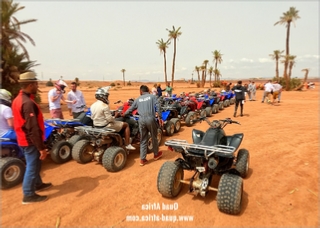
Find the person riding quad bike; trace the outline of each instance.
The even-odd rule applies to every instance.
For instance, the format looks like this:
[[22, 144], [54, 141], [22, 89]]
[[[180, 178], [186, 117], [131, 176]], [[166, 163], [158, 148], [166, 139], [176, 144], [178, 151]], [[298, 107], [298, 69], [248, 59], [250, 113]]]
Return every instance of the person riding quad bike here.
[[110, 110], [108, 96], [109, 98], [109, 92], [110, 86], [106, 87], [100, 88], [98, 88], [95, 94], [96, 102], [92, 104], [90, 109], [91, 111], [91, 119], [93, 120], [93, 124], [95, 128], [104, 128], [113, 129], [117, 132], [120, 132], [123, 128], [124, 132], [124, 133], [126, 149], [131, 150], [135, 150], [135, 149], [130, 143], [130, 129], [128, 123], [119, 121], [116, 121], [112, 115]]

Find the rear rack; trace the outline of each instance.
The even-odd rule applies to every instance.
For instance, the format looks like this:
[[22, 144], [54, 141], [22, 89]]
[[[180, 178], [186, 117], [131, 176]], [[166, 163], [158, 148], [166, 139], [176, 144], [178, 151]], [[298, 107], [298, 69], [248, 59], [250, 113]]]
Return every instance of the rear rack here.
[[167, 140], [165, 143], [166, 146], [177, 147], [181, 147], [188, 155], [189, 153], [189, 151], [187, 150], [194, 149], [203, 150], [204, 152], [204, 156], [207, 158], [214, 154], [215, 153], [221, 153], [226, 155], [230, 155], [234, 153], [236, 149], [235, 147], [231, 146], [220, 145], [210, 146], [195, 144], [190, 144], [185, 140], [175, 139], [171, 139], [173, 140]]
[[115, 131], [114, 129], [108, 128], [94, 128], [91, 126], [77, 126], [76, 128], [75, 126], [75, 130], [84, 134], [96, 136], [95, 137], [103, 136], [107, 136], [110, 133], [114, 133]]

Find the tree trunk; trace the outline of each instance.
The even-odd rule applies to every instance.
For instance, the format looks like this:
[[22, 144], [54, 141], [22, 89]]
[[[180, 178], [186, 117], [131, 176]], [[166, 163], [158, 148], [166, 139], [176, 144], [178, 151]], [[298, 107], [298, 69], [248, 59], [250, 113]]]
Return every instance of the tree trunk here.
[[277, 58], [276, 63], [276, 77], [279, 82], [279, 69], [278, 64], [279, 66], [279, 61]]
[[125, 86], [125, 73], [123, 71], [123, 86]]
[[[288, 22], [287, 26], [287, 30], [286, 45], [286, 56], [289, 56], [289, 44], [290, 30], [290, 26], [291, 22]], [[287, 91], [290, 90], [290, 83], [289, 85], [290, 80], [290, 76], [287, 74], [288, 70], [288, 61], [286, 57], [285, 70], [284, 68], [286, 75], [286, 89]]]
[[210, 85], [210, 89], [212, 87], [212, 83], [211, 79], [212, 77], [212, 73], [210, 73], [210, 80], [209, 81]]
[[175, 66], [176, 51], [176, 39], [174, 39], [174, 53], [173, 58], [172, 71], [172, 75], [171, 86], [173, 89], [174, 80]]
[[167, 86], [167, 72], [166, 59], [166, 53], [164, 50], [164, 67], [165, 79], [165, 83]]

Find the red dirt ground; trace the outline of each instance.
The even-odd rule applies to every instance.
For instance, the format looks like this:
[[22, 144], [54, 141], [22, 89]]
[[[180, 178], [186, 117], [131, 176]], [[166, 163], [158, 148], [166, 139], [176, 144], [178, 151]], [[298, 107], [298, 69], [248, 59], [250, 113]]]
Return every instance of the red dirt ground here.
[[[54, 186], [41, 194], [49, 195], [48, 201], [32, 205], [21, 205], [22, 191], [21, 185], [8, 190], [1, 190], [1, 227], [189, 227], [319, 227], [319, 91], [317, 86], [314, 90], [282, 92], [282, 102], [273, 106], [265, 103], [261, 103], [262, 91], [257, 92], [258, 101], [246, 102], [244, 109], [245, 116], [236, 118], [242, 125], [230, 125], [225, 128], [227, 134], [243, 132], [245, 136], [241, 147], [249, 150], [251, 158], [249, 175], [244, 181], [243, 209], [239, 215], [233, 216], [219, 212], [216, 202], [216, 192], [211, 192], [204, 198], [187, 194], [188, 188], [185, 184], [179, 196], [172, 199], [164, 198], [157, 190], [157, 175], [162, 164], [168, 160], [174, 160], [179, 157], [177, 153], [170, 151], [162, 144], [160, 148], [164, 151], [164, 157], [157, 161], [152, 161], [153, 154], [148, 155], [149, 163], [143, 167], [139, 167], [139, 149], [130, 153], [127, 163], [124, 169], [116, 173], [110, 173], [105, 170], [102, 165], [95, 162], [83, 165], [73, 161], [60, 165], [54, 163], [49, 156], [43, 163], [42, 174], [44, 182], [52, 182]], [[193, 216], [193, 221], [151, 221], [141, 222], [127, 221], [126, 217], [131, 215], [138, 216], [148, 216], [151, 220], [155, 216]], [[138, 84], [130, 87], [126, 87], [112, 90], [110, 97], [111, 103], [119, 98], [125, 100], [131, 97], [139, 97]], [[97, 86], [102, 86], [102, 82], [93, 82], [87, 83], [83, 82], [79, 89], [84, 92], [88, 105], [94, 102], [94, 92]], [[186, 139], [191, 143], [191, 132], [193, 128], [207, 130], [207, 124], [203, 122], [190, 127], [182, 126], [182, 130], [170, 138]], [[145, 204], [176, 204], [176, 210], [143, 210]], [[174, 83], [174, 93], [194, 91], [201, 91], [193, 85], [182, 83]], [[42, 107], [45, 118], [49, 118], [47, 98], [48, 87], [41, 86], [42, 94]], [[232, 117], [235, 106], [231, 106], [210, 118], [211, 120]], [[70, 118], [65, 105], [63, 105], [65, 118]], [[192, 173], [185, 171], [185, 177], [191, 177]], [[218, 182], [213, 181], [212, 186], [217, 187]], [[114, 104], [110, 108], [116, 108]]]

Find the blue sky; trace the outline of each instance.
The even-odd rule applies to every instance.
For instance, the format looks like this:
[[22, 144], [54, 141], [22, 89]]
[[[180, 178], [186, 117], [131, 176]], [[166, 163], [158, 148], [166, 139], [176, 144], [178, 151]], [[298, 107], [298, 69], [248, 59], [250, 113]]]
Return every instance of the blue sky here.
[[[218, 67], [224, 79], [232, 78], [236, 79], [258, 77], [273, 77], [275, 73], [275, 62], [268, 56], [275, 50], [285, 50], [286, 27], [282, 25], [273, 26], [290, 7], [296, 7], [300, 17], [291, 27], [290, 44], [290, 55], [297, 55], [295, 67], [293, 69], [293, 77], [303, 77], [302, 69], [310, 68], [309, 76], [319, 76], [319, 1], [106, 1], [45, 1], [22, 0], [17, 2], [26, 8], [15, 15], [19, 20], [37, 19], [37, 22], [27, 24], [22, 26], [21, 30], [29, 35], [34, 39], [36, 46], [26, 43], [31, 59], [42, 65], [35, 67], [39, 78], [45, 80], [51, 78], [56, 81], [61, 75], [65, 79], [71, 80], [77, 77], [81, 80], [122, 80], [121, 69], [125, 69], [126, 80], [134, 81], [139, 80], [164, 81], [164, 69], [163, 58], [155, 42], [162, 38], [166, 40], [168, 36], [167, 28], [180, 27], [182, 34], [177, 41], [177, 48], [175, 74], [176, 79], [184, 78], [189, 79], [198, 77], [194, 71], [195, 66], [200, 66], [204, 60], [209, 60], [209, 65], [213, 66], [213, 50], [221, 51], [223, 61]], [[167, 75], [171, 78], [173, 51], [173, 43], [167, 50]], [[280, 65], [280, 75], [283, 75], [283, 65]]]

